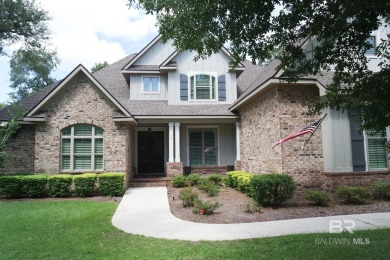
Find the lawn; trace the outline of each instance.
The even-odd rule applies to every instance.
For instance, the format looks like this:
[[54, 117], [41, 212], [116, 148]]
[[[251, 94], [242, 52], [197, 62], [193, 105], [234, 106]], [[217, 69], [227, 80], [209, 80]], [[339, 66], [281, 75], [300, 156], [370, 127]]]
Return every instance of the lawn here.
[[[324, 259], [367, 258], [390, 259], [390, 229], [359, 231], [354, 233], [294, 235], [279, 237], [234, 241], [212, 242], [192, 242], [157, 239], [127, 234], [117, 229], [111, 225], [111, 218], [117, 206], [116, 202], [99, 202], [80, 200], [39, 200], [26, 202], [0, 202], [0, 259], [125, 259], [271, 259], [299, 258], [306, 259]], [[353, 238], [369, 239], [369, 245], [344, 244], [340, 246], [331, 242], [340, 239], [351, 242]], [[323, 242], [316, 244], [319, 240]]]

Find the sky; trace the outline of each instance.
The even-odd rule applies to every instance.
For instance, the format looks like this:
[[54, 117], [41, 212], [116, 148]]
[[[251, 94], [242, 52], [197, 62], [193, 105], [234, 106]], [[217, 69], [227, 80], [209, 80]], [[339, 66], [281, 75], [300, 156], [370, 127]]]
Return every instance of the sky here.
[[[95, 63], [106, 61], [112, 63], [132, 53], [138, 52], [158, 34], [158, 30], [155, 24], [155, 17], [145, 14], [142, 10], [138, 10], [133, 7], [129, 9], [127, 5], [129, 1], [123, 0], [36, 0], [44, 10], [48, 11], [49, 15], [52, 19], [48, 24], [52, 32], [51, 48], [56, 49], [61, 62], [53, 72], [53, 76], [58, 80], [62, 79], [74, 69], [77, 65], [81, 64], [90, 70]], [[10, 85], [9, 76], [9, 57], [0, 56], [0, 102], [6, 102], [11, 100], [7, 94], [13, 90], [8, 87]], [[5, 50], [11, 52], [18, 46], [11, 46]]]

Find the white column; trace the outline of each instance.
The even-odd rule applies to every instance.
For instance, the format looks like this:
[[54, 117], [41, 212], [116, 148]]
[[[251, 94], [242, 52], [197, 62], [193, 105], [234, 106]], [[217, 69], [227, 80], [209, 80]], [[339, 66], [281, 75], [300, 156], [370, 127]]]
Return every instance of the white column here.
[[179, 122], [175, 122], [175, 162], [180, 162], [180, 124]]
[[174, 124], [175, 123], [171, 122], [169, 124], [169, 160], [167, 161], [171, 162], [174, 162], [174, 128]]
[[240, 123], [238, 122], [236, 122], [236, 160], [239, 161], [240, 159]]

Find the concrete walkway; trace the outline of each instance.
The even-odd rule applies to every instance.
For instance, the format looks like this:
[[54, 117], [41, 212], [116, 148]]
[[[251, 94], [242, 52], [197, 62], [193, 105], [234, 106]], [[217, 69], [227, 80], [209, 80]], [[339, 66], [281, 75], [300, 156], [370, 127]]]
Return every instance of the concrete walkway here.
[[[390, 227], [390, 213], [377, 213], [323, 217], [297, 219], [272, 221], [251, 223], [227, 224], [205, 224], [181, 220], [172, 215], [169, 205], [166, 187], [142, 187], [140, 188], [131, 188], [127, 190], [118, 207], [112, 219], [112, 224], [118, 228], [128, 233], [142, 235], [149, 237], [195, 241], [204, 240], [229, 240], [246, 239], [305, 233], [329, 232], [329, 226], [330, 220], [354, 220], [357, 226], [352, 230]], [[346, 226], [351, 225], [347, 222]]]

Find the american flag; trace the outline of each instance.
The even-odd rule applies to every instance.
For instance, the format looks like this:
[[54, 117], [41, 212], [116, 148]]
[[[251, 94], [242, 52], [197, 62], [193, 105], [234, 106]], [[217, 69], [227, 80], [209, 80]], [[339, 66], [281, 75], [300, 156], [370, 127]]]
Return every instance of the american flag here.
[[303, 128], [296, 132], [286, 137], [281, 139], [272, 146], [272, 149], [276, 146], [296, 137], [309, 133], [313, 133], [318, 127], [320, 123], [321, 123], [323, 118], [321, 118], [312, 124]]

